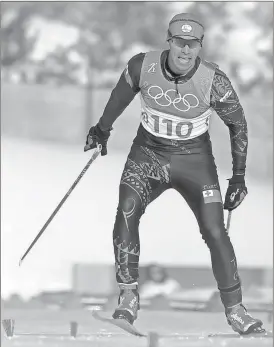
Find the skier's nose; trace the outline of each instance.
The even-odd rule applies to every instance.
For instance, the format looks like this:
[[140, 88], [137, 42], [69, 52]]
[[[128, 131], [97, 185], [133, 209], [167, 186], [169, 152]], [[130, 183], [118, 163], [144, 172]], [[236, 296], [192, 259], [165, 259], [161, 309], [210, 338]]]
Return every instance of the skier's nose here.
[[181, 51], [186, 54], [188, 54], [190, 50], [189, 46], [188, 45], [187, 43], [186, 46], [185, 44]]

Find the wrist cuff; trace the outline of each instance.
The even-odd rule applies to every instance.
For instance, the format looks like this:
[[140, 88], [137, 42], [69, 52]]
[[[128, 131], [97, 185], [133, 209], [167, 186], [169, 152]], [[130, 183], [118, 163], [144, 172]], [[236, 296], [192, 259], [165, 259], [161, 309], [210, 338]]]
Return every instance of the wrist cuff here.
[[228, 181], [231, 183], [245, 183], [245, 176], [243, 175], [233, 175], [231, 179]]

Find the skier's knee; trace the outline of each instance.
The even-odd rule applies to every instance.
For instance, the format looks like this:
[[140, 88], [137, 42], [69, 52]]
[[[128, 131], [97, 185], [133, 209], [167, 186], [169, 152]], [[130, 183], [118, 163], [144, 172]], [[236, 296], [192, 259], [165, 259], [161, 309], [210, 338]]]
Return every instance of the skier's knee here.
[[119, 204], [118, 209], [123, 212], [126, 216], [130, 217], [134, 215], [140, 215], [141, 211], [141, 205], [140, 200], [135, 198], [136, 197], [128, 197], [119, 202]]
[[210, 225], [212, 226], [208, 226], [201, 229], [201, 232], [203, 236], [203, 238], [208, 245], [208, 246], [222, 244], [224, 241], [224, 240], [228, 238], [228, 236], [224, 228], [225, 227], [223, 227], [219, 225]]

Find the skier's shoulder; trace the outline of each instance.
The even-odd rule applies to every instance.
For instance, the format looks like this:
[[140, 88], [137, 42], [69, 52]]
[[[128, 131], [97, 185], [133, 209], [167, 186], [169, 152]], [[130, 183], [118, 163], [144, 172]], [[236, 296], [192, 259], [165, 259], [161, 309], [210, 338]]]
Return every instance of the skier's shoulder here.
[[150, 50], [152, 51], [141, 52], [131, 57], [129, 61], [128, 62], [128, 66], [130, 66], [133, 70], [136, 66], [138, 69], [141, 65], [142, 66], [144, 60], [146, 56], [157, 56], [162, 54], [163, 52], [163, 50]]
[[214, 79], [220, 81], [220, 80], [223, 81], [231, 83], [226, 73], [221, 69], [217, 63], [211, 61], [203, 60], [202, 59], [203, 64], [209, 68], [214, 70]]
[[137, 71], [139, 71], [140, 72], [144, 58], [146, 53], [141, 52], [135, 55], [130, 58], [127, 65], [128, 67], [129, 73], [133, 73]]
[[126, 69], [126, 73], [128, 73], [131, 78], [131, 79], [136, 87], [140, 85], [139, 84], [142, 68], [145, 57], [151, 54], [156, 54], [154, 53], [159, 51], [148, 51], [146, 52], [141, 52], [137, 54], [136, 54], [129, 59]]
[[136, 54], [129, 59], [129, 63], [136, 64], [137, 64], [143, 61], [144, 58], [146, 54], [146, 52], [141, 52], [137, 54]]
[[211, 69], [216, 71], [217, 70], [219, 69], [219, 65], [217, 63], [203, 59], [201, 59], [202, 64], [207, 67]]

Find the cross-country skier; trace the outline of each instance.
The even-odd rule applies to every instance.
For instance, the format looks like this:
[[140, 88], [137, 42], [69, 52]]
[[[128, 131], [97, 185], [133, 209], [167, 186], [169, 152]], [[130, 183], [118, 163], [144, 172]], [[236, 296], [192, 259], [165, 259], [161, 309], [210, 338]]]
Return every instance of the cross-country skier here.
[[[183, 13], [173, 17], [169, 24], [167, 39], [170, 49], [137, 54], [130, 59], [117, 84], [113, 90], [98, 124], [90, 128], [86, 142], [85, 151], [95, 147], [98, 143], [102, 144], [102, 155], [107, 155], [107, 143], [113, 124], [139, 92], [141, 100], [141, 122], [126, 162], [119, 186], [119, 201], [113, 235], [113, 241], [116, 270], [116, 277], [120, 290], [118, 306], [113, 315], [116, 319], [125, 319], [132, 324], [136, 320], [139, 307], [138, 274], [140, 247], [138, 226], [140, 219], [149, 204], [169, 188], [176, 189], [186, 201], [196, 217], [201, 235], [210, 250], [213, 272], [218, 287], [228, 323], [239, 334], [264, 331], [261, 320], [253, 318], [242, 304], [242, 294], [235, 253], [229, 237], [225, 229], [223, 209], [231, 211], [240, 205], [247, 193], [245, 178], [248, 137], [246, 121], [242, 107], [228, 77], [216, 64], [205, 61], [199, 57], [204, 37], [204, 25], [195, 15]], [[233, 164], [233, 173], [230, 180], [223, 205], [217, 173], [208, 131], [210, 117], [214, 110], [229, 128]]]

